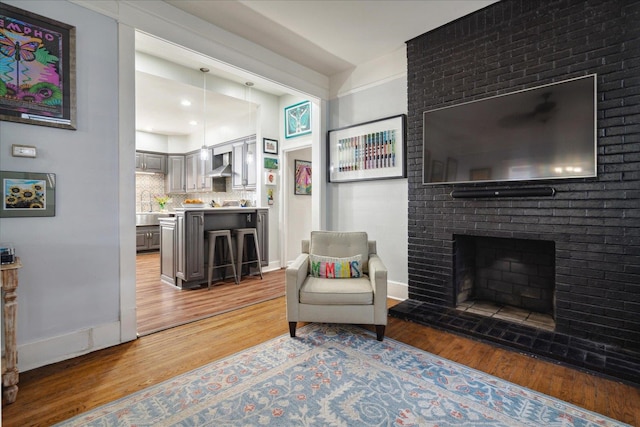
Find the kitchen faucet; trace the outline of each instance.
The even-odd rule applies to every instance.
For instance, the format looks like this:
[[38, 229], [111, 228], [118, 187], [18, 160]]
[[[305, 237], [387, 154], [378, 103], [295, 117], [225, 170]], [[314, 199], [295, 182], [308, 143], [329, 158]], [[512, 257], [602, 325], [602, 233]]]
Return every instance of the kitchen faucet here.
[[143, 197], [146, 191], [147, 194], [148, 192], [148, 198], [149, 198], [148, 202], [149, 206], [149, 212], [152, 212], [153, 208], [152, 203], [151, 194], [149, 190], [143, 190], [140, 194], [140, 210], [143, 211]]

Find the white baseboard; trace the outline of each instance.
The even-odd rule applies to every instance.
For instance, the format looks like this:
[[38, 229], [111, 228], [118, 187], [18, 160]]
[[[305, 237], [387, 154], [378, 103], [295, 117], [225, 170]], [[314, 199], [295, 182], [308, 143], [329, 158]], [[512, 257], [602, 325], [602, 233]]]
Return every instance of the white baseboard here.
[[19, 371], [23, 372], [43, 366], [69, 359], [115, 345], [120, 344], [120, 322], [112, 322], [114, 323], [104, 324], [91, 328], [63, 335], [21, 345], [18, 346], [19, 361], [18, 366]]
[[404, 300], [408, 299], [408, 285], [404, 283], [388, 281], [387, 286], [387, 293], [388, 297], [393, 299], [400, 300]]

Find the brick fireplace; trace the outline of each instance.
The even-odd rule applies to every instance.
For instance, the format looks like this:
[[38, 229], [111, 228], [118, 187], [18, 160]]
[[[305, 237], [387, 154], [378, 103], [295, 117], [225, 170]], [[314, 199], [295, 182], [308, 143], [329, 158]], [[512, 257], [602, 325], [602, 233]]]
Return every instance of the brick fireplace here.
[[[552, 1], [504, 0], [407, 42], [408, 68], [408, 105], [407, 154], [409, 197], [409, 299], [391, 311], [393, 315], [487, 339], [640, 383], [640, 174], [640, 28], [640, 1], [620, 0], [566, 0]], [[534, 182], [555, 189], [554, 195], [512, 197], [452, 198], [452, 190], [506, 190], [531, 188], [531, 182], [422, 185], [422, 113], [432, 109], [587, 75], [597, 74], [598, 177]], [[496, 290], [520, 289], [520, 303], [553, 315], [555, 323], [554, 331], [543, 331], [501, 320], [489, 320], [455, 309], [463, 298], [480, 293], [496, 295]], [[492, 252], [503, 246], [537, 242], [550, 254], [532, 258], [549, 258], [549, 265], [524, 264], [520, 261], [506, 261], [499, 256], [492, 260], [479, 255], [478, 244], [497, 243]], [[537, 288], [522, 286], [521, 270], [537, 270], [543, 274], [528, 276], [528, 284], [535, 281]], [[458, 296], [471, 274], [475, 281], [473, 290]], [[501, 272], [483, 267], [484, 263], [506, 266]], [[528, 298], [535, 293], [545, 297], [532, 304]], [[461, 263], [468, 260], [474, 268], [473, 273]], [[505, 304], [505, 292], [498, 294]], [[488, 239], [477, 244], [474, 238]], [[477, 284], [489, 281], [484, 289]]]
[[456, 308], [470, 301], [489, 301], [499, 306], [504, 305], [542, 314], [553, 317], [555, 305], [555, 242], [535, 240], [496, 238], [482, 236], [454, 235], [454, 263], [452, 284], [454, 288]]

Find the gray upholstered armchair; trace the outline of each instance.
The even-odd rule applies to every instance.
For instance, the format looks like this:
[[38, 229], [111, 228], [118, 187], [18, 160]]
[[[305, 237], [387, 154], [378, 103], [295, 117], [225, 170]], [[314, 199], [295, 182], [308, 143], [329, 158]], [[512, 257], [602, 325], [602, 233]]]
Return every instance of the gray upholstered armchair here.
[[387, 322], [387, 270], [376, 252], [376, 242], [368, 240], [367, 232], [346, 232], [312, 231], [310, 240], [302, 240], [302, 252], [286, 270], [286, 294], [287, 316], [291, 337], [295, 337], [297, 322], [313, 322], [363, 324], [372, 324], [376, 326], [377, 339], [382, 342]]

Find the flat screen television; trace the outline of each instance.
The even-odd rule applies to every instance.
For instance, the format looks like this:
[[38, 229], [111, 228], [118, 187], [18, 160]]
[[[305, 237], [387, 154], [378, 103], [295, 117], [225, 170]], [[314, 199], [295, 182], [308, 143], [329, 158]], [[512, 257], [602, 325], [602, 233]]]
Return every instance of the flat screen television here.
[[596, 74], [583, 77], [424, 112], [423, 119], [423, 185], [450, 183], [544, 180], [555, 179], [597, 177], [596, 94]]

